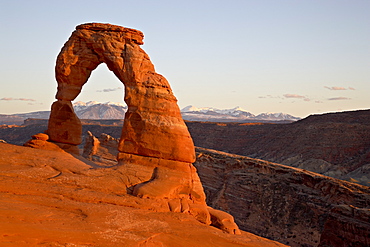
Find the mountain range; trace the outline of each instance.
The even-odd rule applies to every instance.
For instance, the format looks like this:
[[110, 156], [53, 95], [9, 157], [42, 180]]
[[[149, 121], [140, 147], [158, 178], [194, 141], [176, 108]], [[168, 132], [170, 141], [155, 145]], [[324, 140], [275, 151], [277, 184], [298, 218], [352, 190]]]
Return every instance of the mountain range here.
[[195, 121], [225, 122], [244, 122], [267, 121], [289, 121], [291, 122], [296, 121], [301, 119], [285, 113], [263, 113], [255, 115], [239, 107], [228, 109], [219, 109], [211, 107], [206, 107], [198, 108], [191, 105], [182, 109], [181, 112], [184, 120]]
[[[199, 108], [190, 105], [181, 110], [182, 116], [184, 120], [195, 121], [218, 122], [254, 122], [258, 121], [267, 122], [292, 122], [301, 119], [285, 113], [262, 113], [258, 115], [255, 115], [239, 107], [237, 107], [230, 109], [219, 109], [211, 107], [205, 107]], [[128, 108], [125, 104], [112, 102], [108, 102], [102, 103], [94, 101], [84, 102], [78, 101], [73, 104], [75, 112], [80, 119], [96, 119], [100, 120], [107, 119], [123, 119]], [[22, 124], [26, 118], [48, 119], [51, 111], [38, 111], [36, 112], [6, 115], [4, 114], [0, 114], [0, 124]]]

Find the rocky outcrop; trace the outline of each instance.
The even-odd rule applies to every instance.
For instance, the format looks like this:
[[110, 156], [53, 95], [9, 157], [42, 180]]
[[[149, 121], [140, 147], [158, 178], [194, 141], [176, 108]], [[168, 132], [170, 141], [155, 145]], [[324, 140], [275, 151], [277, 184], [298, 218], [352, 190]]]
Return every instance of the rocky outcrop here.
[[[82, 141], [74, 140], [77, 134], [69, 132], [79, 129], [79, 124], [74, 119], [72, 107], [67, 109], [67, 105], [78, 96], [83, 86], [87, 81], [92, 71], [101, 63], [105, 63], [125, 86], [125, 101], [128, 106], [119, 146], [121, 152], [178, 161], [191, 163], [195, 161], [193, 142], [183, 121], [173, 93], [167, 80], [162, 76], [156, 73], [149, 57], [140, 47], [143, 42], [143, 34], [136, 30], [108, 24], [92, 23], [79, 25], [64, 46], [58, 56], [55, 70], [58, 84], [58, 91], [56, 96], [58, 100], [55, 104], [63, 106], [52, 108], [48, 131], [51, 141], [78, 144]], [[66, 122], [66, 119], [61, 119], [66, 115], [65, 111], [72, 114], [66, 117], [72, 121], [73, 126], [55, 128], [61, 122]]]
[[74, 110], [71, 101], [59, 100], [52, 104], [50, 117], [48, 124], [48, 130], [47, 132], [50, 137], [50, 140], [56, 142], [77, 145], [81, 143], [82, 126], [80, 121], [74, 112]]
[[212, 150], [197, 148], [197, 162], [193, 164], [196, 166], [207, 196], [207, 204], [217, 209], [223, 210], [233, 215], [237, 224], [244, 230], [293, 246], [370, 246], [369, 230], [370, 226], [370, 187], [363, 186], [332, 178], [315, 173], [300, 169], [250, 158], [244, 156], [234, 155]]
[[248, 247], [257, 246], [276, 247], [284, 245], [243, 231], [240, 235], [226, 234], [221, 230], [200, 223], [187, 213], [175, 213], [185, 209], [182, 200], [167, 200], [151, 198], [139, 198], [128, 194], [123, 175], [122, 166], [102, 167], [77, 155], [74, 156], [68, 153], [37, 149], [0, 143], [1, 154], [0, 159], [0, 246], [107, 246], [111, 247], [134, 246], [174, 246], [185, 247], [189, 246], [200, 247], [208, 246], [217, 247]]
[[234, 221], [233, 217], [227, 213], [216, 210], [209, 207], [205, 204], [205, 196], [201, 182], [194, 166], [183, 162], [167, 160], [150, 157], [118, 153], [118, 160], [122, 160], [120, 156], [125, 155], [125, 165], [118, 165], [114, 156], [117, 155], [118, 140], [104, 133], [97, 139], [90, 131], [86, 136], [85, 144], [83, 152], [84, 157], [103, 167], [117, 167], [120, 171], [121, 175], [121, 179], [125, 184], [127, 192], [142, 198], [152, 198], [159, 199], [164, 198], [168, 203], [170, 211], [175, 212], [188, 213], [204, 224], [210, 224], [232, 234], [240, 234], [240, 230]]
[[[121, 168], [124, 182], [128, 192], [138, 197], [147, 198], [163, 199], [170, 205], [169, 209], [174, 212], [189, 213], [201, 222], [207, 224], [211, 224], [213, 219], [218, 218], [214, 214], [212, 218], [205, 202], [205, 195], [195, 168], [192, 164], [195, 160], [195, 154], [193, 141], [183, 120], [175, 97], [166, 79], [155, 72], [154, 67], [148, 56], [140, 47], [143, 43], [143, 34], [136, 30], [108, 24], [94, 23], [78, 25], [58, 55], [55, 70], [58, 87], [56, 97], [57, 101], [53, 103], [47, 130], [50, 140], [62, 148], [67, 148], [71, 151], [71, 144], [76, 146], [81, 143], [82, 125], [75, 113], [71, 103], [78, 95], [94, 69], [101, 63], [105, 63], [124, 85], [125, 89], [125, 95], [124, 99], [128, 107], [118, 145], [118, 164]], [[96, 161], [96, 155], [105, 145], [101, 145], [102, 141], [95, 138], [90, 134], [86, 144], [91, 147], [89, 151], [84, 150], [84, 156]], [[236, 225], [230, 226], [231, 217], [217, 219], [217, 225], [223, 222], [227, 225], [221, 228], [231, 233], [240, 233]], [[222, 217], [223, 214], [215, 214]]]
[[[150, 160], [160, 159], [159, 165], [164, 164], [183, 164], [179, 167], [187, 167], [195, 161], [194, 146], [189, 133], [182, 119], [176, 100], [168, 83], [164, 77], [156, 73], [148, 56], [140, 47], [144, 34], [136, 30], [108, 24], [94, 23], [78, 25], [58, 56], [55, 70], [58, 84], [57, 101], [53, 103], [47, 132], [51, 141], [77, 145], [81, 143], [81, 136], [82, 126], [72, 107], [71, 101], [77, 97], [93, 70], [101, 63], [105, 63], [125, 86], [125, 101], [128, 106], [128, 110], [126, 114], [118, 149], [121, 153], [118, 162], [122, 165], [142, 160], [142, 156]], [[146, 177], [140, 183], [147, 182], [151, 180]], [[150, 186], [150, 184], [137, 186], [141, 188]], [[178, 169], [176, 165], [167, 169]], [[152, 176], [154, 171], [150, 165]], [[154, 180], [162, 180], [159, 176]], [[193, 183], [189, 180], [189, 187]], [[158, 190], [151, 190], [152, 194]], [[140, 194], [139, 188], [136, 193]], [[150, 196], [158, 196], [154, 194]]]
[[114, 138], [109, 135], [102, 133], [98, 139], [88, 130], [85, 139], [85, 143], [83, 151], [82, 156], [96, 163], [101, 166], [112, 166], [117, 165], [117, 161], [118, 149], [117, 149], [119, 141], [115, 138]]

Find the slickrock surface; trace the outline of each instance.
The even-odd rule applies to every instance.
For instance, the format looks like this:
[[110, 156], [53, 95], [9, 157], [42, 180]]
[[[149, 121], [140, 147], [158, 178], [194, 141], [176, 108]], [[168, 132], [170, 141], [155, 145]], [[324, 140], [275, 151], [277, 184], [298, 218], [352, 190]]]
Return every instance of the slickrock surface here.
[[[19, 247], [42, 246], [123, 246], [131, 247], [158, 246], [184, 246], [207, 246], [211, 247], [234, 246], [283, 246], [285, 245], [244, 232], [240, 235], [227, 234], [219, 229], [202, 224], [188, 214], [170, 212], [170, 200], [141, 198], [127, 194], [128, 186], [122, 178], [123, 174], [122, 166], [108, 167], [101, 167], [80, 157], [77, 158], [68, 153], [61, 151], [42, 150], [0, 143], [0, 246], [15, 246]], [[177, 203], [172, 201], [172, 206]]]
[[223, 210], [233, 215], [237, 224], [242, 229], [293, 246], [370, 246], [370, 187], [363, 186], [300, 169], [241, 156], [201, 148], [197, 148], [197, 162], [193, 164], [196, 166], [207, 196], [207, 203], [212, 207]]

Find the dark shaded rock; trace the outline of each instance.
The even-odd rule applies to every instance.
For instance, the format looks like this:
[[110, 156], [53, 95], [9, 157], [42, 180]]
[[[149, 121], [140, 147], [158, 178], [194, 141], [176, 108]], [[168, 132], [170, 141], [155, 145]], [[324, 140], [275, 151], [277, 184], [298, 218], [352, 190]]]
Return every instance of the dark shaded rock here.
[[237, 155], [233, 155], [201, 148], [197, 148], [197, 160], [195, 164], [205, 191], [208, 205], [227, 212], [234, 216], [236, 222], [242, 230], [260, 234], [265, 237], [293, 246], [327, 246], [365, 246], [369, 246], [370, 242], [369, 230], [370, 226], [370, 188], [325, 176], [315, 173], [300, 169]]

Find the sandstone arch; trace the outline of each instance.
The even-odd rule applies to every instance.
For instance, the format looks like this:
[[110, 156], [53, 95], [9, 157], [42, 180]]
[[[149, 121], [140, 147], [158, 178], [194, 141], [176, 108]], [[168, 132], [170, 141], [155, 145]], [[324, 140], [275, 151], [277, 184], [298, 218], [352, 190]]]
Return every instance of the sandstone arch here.
[[[183, 120], [178, 106], [169, 84], [164, 77], [156, 73], [149, 57], [140, 47], [143, 42], [143, 34], [139, 31], [109, 24], [93, 23], [78, 25], [69, 39], [64, 45], [57, 58], [55, 71], [58, 88], [56, 96], [57, 101], [52, 104], [47, 133], [51, 141], [55, 142], [64, 149], [70, 149], [81, 143], [82, 126], [80, 121], [74, 112], [71, 101], [75, 99], [78, 95], [94, 69], [101, 63], [106, 63], [108, 67], [125, 86], [125, 95], [124, 99], [128, 107], [118, 148], [118, 161], [123, 178], [130, 193], [141, 197], [178, 199], [183, 197], [205, 207], [205, 196], [200, 181], [192, 164], [195, 160], [195, 150], [192, 139]], [[210, 214], [206, 215], [203, 221], [207, 222]]]
[[107, 67], [112, 71], [125, 86], [125, 101], [128, 106], [128, 110], [126, 114], [119, 147], [119, 151], [124, 153], [135, 154], [158, 158], [192, 163], [195, 161], [194, 146], [189, 133], [183, 121], [175, 98], [168, 82], [164, 77], [156, 73], [148, 55], [140, 48], [143, 38], [142, 32], [136, 30], [108, 24], [91, 23], [78, 25], [62, 49], [57, 59], [55, 70], [58, 87], [56, 97], [58, 101], [53, 104], [51, 116], [49, 122], [48, 133], [52, 141], [77, 145], [81, 143], [81, 129], [79, 121], [75, 115], [70, 102], [76, 98], [81, 91], [82, 87], [87, 81], [92, 71], [101, 63], [106, 63]]
[[[127, 192], [139, 197], [157, 199], [162, 203], [167, 203], [170, 211], [188, 213], [192, 215], [201, 222], [211, 224], [211, 215], [205, 201], [205, 195], [195, 168], [192, 164], [195, 160], [195, 148], [187, 128], [183, 120], [175, 97], [167, 80], [156, 72], [148, 56], [140, 47], [143, 43], [143, 34], [139, 31], [109, 24], [93, 23], [78, 25], [58, 55], [55, 70], [58, 87], [56, 97], [57, 101], [52, 104], [47, 133], [50, 141], [55, 142], [63, 148], [71, 148], [81, 143], [82, 126], [80, 121], [74, 112], [71, 101], [77, 97], [94, 69], [101, 63], [105, 63], [124, 85], [125, 89], [124, 99], [128, 107], [118, 148], [118, 166], [114, 168], [121, 174], [122, 185], [127, 187]], [[239, 233], [238, 228], [231, 218], [211, 210], [212, 218], [217, 218], [217, 226], [222, 225], [222, 229], [231, 233]]]

